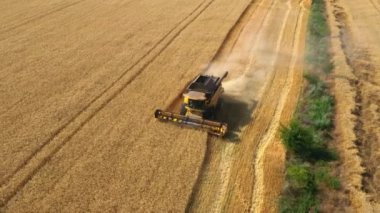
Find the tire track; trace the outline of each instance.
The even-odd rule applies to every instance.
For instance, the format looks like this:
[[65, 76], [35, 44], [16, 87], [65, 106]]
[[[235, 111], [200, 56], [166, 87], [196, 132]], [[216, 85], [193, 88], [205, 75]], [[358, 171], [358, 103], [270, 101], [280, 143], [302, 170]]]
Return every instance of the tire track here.
[[0, 112], [0, 116], [4, 115], [5, 114], [13, 109], [17, 107], [17, 105], [24, 101], [25, 100], [27, 96], [25, 96], [21, 98], [16, 101], [9, 106], [4, 109], [4, 110]]
[[31, 17], [25, 21], [21, 23], [9, 27], [1, 31], [0, 30], [0, 34], [7, 33], [9, 33], [8, 32], [23, 26], [34, 22], [49, 16], [56, 13], [64, 10], [74, 6], [87, 0], [79, 0], [81, 1], [74, 2], [57, 8], [49, 11], [43, 14], [35, 15]]
[[198, 189], [200, 186], [202, 175], [201, 175], [208, 165], [210, 159], [209, 159], [211, 155], [210, 144], [211, 143], [215, 142], [214, 136], [208, 134], [206, 144], [206, 149], [201, 166], [199, 168], [198, 175], [194, 185], [190, 196], [185, 209], [185, 212], [191, 212], [192, 210], [192, 202], [198, 191]]
[[380, 15], [380, 9], [378, 3], [374, 3], [376, 2], [373, 0], [369, 0], [373, 6], [377, 11]]
[[[22, 189], [31, 178], [70, 140], [87, 123], [125, 88], [139, 76], [191, 23], [192, 23], [216, 0], [212, 0], [208, 1], [204, 1], [197, 6], [192, 12], [183, 19], [161, 39], [145, 54], [127, 69], [108, 87], [100, 94], [97, 96], [71, 119], [54, 133], [30, 156], [11, 174], [0, 184], [0, 207], [5, 206], [7, 202], [15, 196], [18, 191]], [[129, 76], [126, 75], [133, 69], [137, 69], [137, 71]], [[18, 177], [21, 172], [23, 177]]]

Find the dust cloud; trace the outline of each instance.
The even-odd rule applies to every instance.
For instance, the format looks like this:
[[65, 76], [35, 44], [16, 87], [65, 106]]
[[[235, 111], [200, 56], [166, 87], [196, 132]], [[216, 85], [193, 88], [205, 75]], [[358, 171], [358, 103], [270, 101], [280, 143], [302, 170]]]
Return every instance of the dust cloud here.
[[274, 63], [278, 68], [282, 69], [281, 64], [276, 63], [278, 56], [291, 58], [292, 53], [280, 52], [275, 43], [266, 42], [266, 38], [262, 36], [253, 44], [251, 38], [241, 42], [246, 42], [245, 44], [241, 44], [225, 55], [221, 54], [221, 56], [211, 63], [206, 65], [204, 70], [204, 74], [222, 77], [228, 70], [228, 76], [222, 83], [225, 91], [222, 98], [224, 103], [220, 115], [221, 120], [229, 124], [229, 130], [234, 136], [238, 136], [241, 131], [254, 119], [252, 115], [257, 104], [257, 100], [260, 100], [263, 94], [266, 82], [268, 82], [268, 78], [275, 68]]

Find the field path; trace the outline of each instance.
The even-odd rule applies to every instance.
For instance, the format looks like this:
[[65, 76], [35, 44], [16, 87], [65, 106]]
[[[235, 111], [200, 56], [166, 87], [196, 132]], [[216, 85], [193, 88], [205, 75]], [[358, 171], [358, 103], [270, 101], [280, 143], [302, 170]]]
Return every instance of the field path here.
[[202, 172], [188, 209], [198, 211], [275, 212], [280, 191], [281, 191], [284, 171], [285, 152], [277, 136], [279, 125], [288, 121], [294, 112], [302, 88], [303, 62], [303, 56], [308, 8], [307, 3], [295, 1], [282, 1], [260, 0], [251, 4], [241, 19], [244, 20], [240, 30], [238, 26], [230, 39], [206, 72], [211, 73], [218, 73], [218, 70], [229, 70], [231, 74], [225, 83], [227, 97], [224, 103], [227, 109], [234, 109], [226, 117], [234, 132], [227, 136], [227, 140], [218, 140], [209, 137], [205, 161]]

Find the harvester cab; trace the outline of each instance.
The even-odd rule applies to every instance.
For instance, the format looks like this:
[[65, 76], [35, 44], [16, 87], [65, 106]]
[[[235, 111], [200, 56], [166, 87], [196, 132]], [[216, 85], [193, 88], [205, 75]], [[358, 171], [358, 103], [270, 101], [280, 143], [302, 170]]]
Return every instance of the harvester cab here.
[[183, 100], [179, 114], [173, 112], [169, 112], [157, 109], [154, 116], [161, 121], [171, 121], [178, 124], [203, 129], [214, 135], [224, 136], [227, 131], [227, 124], [222, 122], [216, 121], [216, 115], [220, 108], [221, 97], [224, 91], [221, 83], [228, 73], [227, 71], [222, 77], [219, 77], [207, 75], [198, 75], [187, 87], [183, 95]]
[[207, 99], [205, 94], [201, 92], [195, 91], [190, 91], [188, 92], [183, 94], [183, 101], [180, 114], [182, 115], [191, 116], [203, 117], [203, 114], [206, 108], [207, 103]]

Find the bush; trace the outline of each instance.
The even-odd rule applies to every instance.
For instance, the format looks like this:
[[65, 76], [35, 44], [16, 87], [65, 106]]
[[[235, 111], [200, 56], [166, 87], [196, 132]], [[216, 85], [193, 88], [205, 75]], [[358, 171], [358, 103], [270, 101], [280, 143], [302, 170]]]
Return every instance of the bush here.
[[311, 122], [314, 128], [318, 129], [319, 130], [330, 130], [333, 126], [332, 115], [333, 117], [333, 99], [331, 96], [327, 95], [322, 95], [322, 96], [311, 100], [308, 104], [309, 105], [309, 109], [307, 115]]
[[290, 123], [288, 127], [282, 126], [280, 130], [281, 136], [282, 141], [288, 151], [290, 151], [295, 157], [299, 157], [303, 160], [307, 161], [311, 158], [314, 149], [319, 146], [315, 135], [312, 129], [303, 127], [298, 120], [294, 119]]
[[317, 189], [315, 182], [315, 178], [313, 173], [311, 172], [310, 167], [303, 164], [293, 164], [288, 166], [287, 171], [286, 171], [288, 179], [292, 182], [291, 185], [295, 188], [299, 190], [301, 190], [312, 193], [315, 193]]
[[314, 194], [306, 192], [305, 192], [298, 194], [298, 196], [296, 196], [292, 195], [284, 197], [286, 196], [281, 197], [280, 202], [280, 212], [285, 213], [299, 213], [318, 212], [318, 211], [317, 207], [318, 203]]
[[311, 125], [314, 129], [319, 130], [330, 130], [333, 126], [333, 119], [332, 121], [334, 110], [334, 101], [333, 97], [328, 94], [328, 89], [326, 85], [319, 77], [315, 75], [307, 74], [305, 77], [309, 83], [307, 89], [305, 108], [306, 113], [302, 114], [302, 120]]
[[283, 143], [286, 148], [294, 157], [299, 158], [304, 161], [313, 163], [320, 160], [329, 161], [337, 159], [336, 154], [328, 150], [322, 142], [322, 141], [318, 134], [311, 128], [306, 127], [302, 126], [298, 120], [294, 119], [290, 123], [288, 127], [282, 125], [280, 131], [280, 135]]

